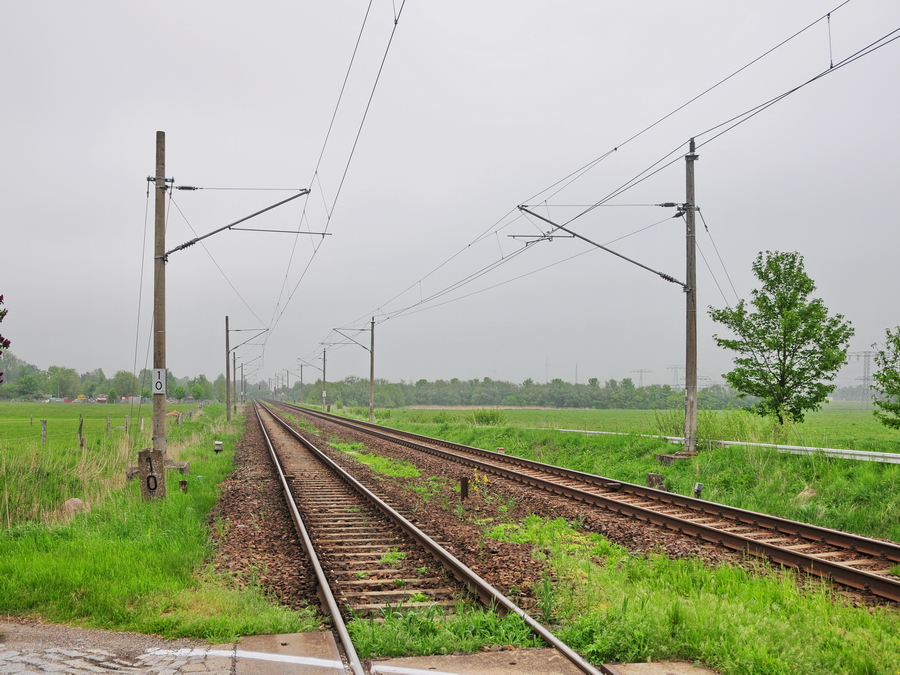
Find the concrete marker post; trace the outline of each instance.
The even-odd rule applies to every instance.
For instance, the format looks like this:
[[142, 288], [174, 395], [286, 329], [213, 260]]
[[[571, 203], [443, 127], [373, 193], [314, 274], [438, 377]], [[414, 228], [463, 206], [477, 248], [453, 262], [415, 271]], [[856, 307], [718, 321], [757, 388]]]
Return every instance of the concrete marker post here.
[[164, 461], [164, 452], [148, 448], [139, 452], [138, 463], [142, 500], [147, 501], [155, 499], [166, 499], [166, 487]]

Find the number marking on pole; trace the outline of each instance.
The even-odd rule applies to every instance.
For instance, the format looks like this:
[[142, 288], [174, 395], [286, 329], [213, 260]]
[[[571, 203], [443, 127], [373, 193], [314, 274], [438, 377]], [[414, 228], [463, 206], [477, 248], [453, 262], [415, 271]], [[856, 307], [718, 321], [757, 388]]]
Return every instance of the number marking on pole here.
[[166, 396], [166, 369], [153, 369], [153, 394]]

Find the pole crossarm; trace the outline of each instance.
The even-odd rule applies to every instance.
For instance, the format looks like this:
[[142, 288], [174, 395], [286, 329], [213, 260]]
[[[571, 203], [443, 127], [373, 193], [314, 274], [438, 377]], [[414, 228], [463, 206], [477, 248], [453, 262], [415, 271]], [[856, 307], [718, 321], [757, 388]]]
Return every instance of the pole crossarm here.
[[246, 221], [250, 219], [300, 197], [310, 193], [310, 189], [301, 189], [297, 194], [290, 197], [222, 227], [219, 228], [199, 237], [197, 237], [166, 252], [163, 257], [167, 258], [172, 253], [185, 249], [197, 243], [202, 240], [220, 232], [231, 229], [236, 225]]
[[257, 331], [256, 334], [247, 340], [229, 349], [229, 351], [233, 351], [263, 334], [270, 329], [266, 328], [264, 329], [230, 329], [229, 332], [243, 332], [253, 330]]
[[681, 286], [686, 291], [688, 288], [686, 284], [676, 279], [670, 275], [660, 272], [649, 267], [587, 238], [583, 236], [532, 211], [525, 205], [521, 205], [517, 208], [523, 212], [535, 217], [551, 225], [556, 229], [561, 230], [596, 247], [601, 249], [637, 266], [642, 268], [658, 276], [664, 280]]
[[322, 371], [323, 369], [313, 364], [298, 358], [298, 362], [299, 361], [304, 365], [310, 367], [312, 367], [318, 370]]
[[[367, 351], [371, 353], [371, 349], [362, 344], [357, 341], [352, 337], [344, 334], [341, 330], [335, 328], [331, 330], [333, 330], [353, 343], [361, 347]], [[355, 329], [361, 332], [367, 332], [371, 329]]]

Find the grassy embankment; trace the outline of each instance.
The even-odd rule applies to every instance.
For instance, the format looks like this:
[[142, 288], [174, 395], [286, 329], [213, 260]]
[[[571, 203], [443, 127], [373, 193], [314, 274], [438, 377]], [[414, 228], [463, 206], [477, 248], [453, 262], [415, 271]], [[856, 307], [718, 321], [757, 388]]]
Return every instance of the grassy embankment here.
[[[177, 490], [176, 474], [170, 474], [166, 501], [143, 503], [136, 480], [125, 485], [124, 467], [135, 464], [138, 450], [150, 446], [150, 411], [144, 408], [145, 430], [141, 434], [137, 411], [125, 407], [83, 404], [1, 404], [0, 415], [0, 613], [39, 617], [50, 622], [224, 641], [243, 634], [289, 632], [314, 627], [318, 621], [269, 603], [257, 586], [238, 591], [206, 566], [212, 552], [207, 518], [218, 497], [218, 486], [230, 472], [234, 445], [240, 434], [242, 417], [227, 425], [223, 405], [206, 405], [201, 414], [179, 426], [170, 418], [168, 430], [170, 457], [191, 463], [188, 493]], [[62, 503], [73, 496], [86, 500], [91, 511], [73, 516], [64, 514]], [[85, 450], [80, 449], [77, 438], [78, 414], [84, 415]], [[41, 445], [39, 419], [48, 419], [48, 443]], [[117, 415], [119, 421], [106, 436], [106, 414]], [[212, 451], [213, 440], [222, 440], [226, 451], [217, 457]], [[128, 436], [121, 428], [129, 411], [134, 416]]]
[[[634, 556], [595, 533], [577, 531], [578, 524], [530, 518], [524, 523], [504, 522], [501, 509], [496, 519], [484, 524], [485, 536], [534, 544], [536, 556], [546, 559], [552, 571], [535, 591], [544, 616], [556, 624], [556, 633], [595, 663], [613, 660], [687, 659], [700, 661], [728, 673], [809, 673], [832, 672], [867, 674], [900, 672], [900, 617], [894, 608], [854, 607], [844, 596], [817, 579], [799, 580], [790, 570], [774, 570], [749, 560], [744, 566], [723, 565], [713, 569], [695, 560], [672, 560], [661, 554]], [[502, 411], [501, 424], [474, 426], [472, 411], [391, 411], [381, 422], [489, 449], [504, 446], [508, 452], [642, 484], [647, 471], [663, 472], [672, 490], [688, 494], [695, 481], [705, 482], [704, 497], [774, 512], [898, 540], [897, 466], [780, 454], [772, 450], [744, 447], [706, 450], [695, 460], [661, 468], [653, 456], [674, 449], [658, 438], [571, 435], [533, 427], [546, 426], [675, 435], [676, 431], [658, 428], [672, 421], [648, 411], [558, 411]], [[896, 452], [895, 440], [872, 423], [868, 411], [827, 409], [789, 433], [828, 440], [828, 446]], [[772, 435], [763, 422], [738, 413], [704, 415], [701, 434], [708, 438], [740, 438], [756, 442], [800, 443]]]
[[[809, 455], [784, 454], [770, 448], [747, 446], [716, 447], [710, 440], [734, 440], [900, 453], [900, 434], [881, 426], [866, 408], [833, 405], [810, 415], [805, 423], [775, 430], [769, 422], [742, 411], [701, 411], [698, 436], [703, 451], [695, 458], [668, 466], [659, 465], [654, 456], [680, 449], [658, 437], [680, 435], [683, 416], [673, 411], [602, 410], [594, 411], [504, 410], [485, 417], [493, 424], [473, 425], [473, 411], [394, 410], [380, 420], [384, 424], [487, 449], [505, 447], [507, 453], [629, 482], [645, 484], [647, 472], [662, 473], [668, 490], [690, 496], [695, 482], [703, 483], [703, 499], [865, 535], [900, 541], [900, 465], [829, 458], [820, 453]], [[629, 436], [576, 434], [554, 431], [558, 428], [633, 433]]]

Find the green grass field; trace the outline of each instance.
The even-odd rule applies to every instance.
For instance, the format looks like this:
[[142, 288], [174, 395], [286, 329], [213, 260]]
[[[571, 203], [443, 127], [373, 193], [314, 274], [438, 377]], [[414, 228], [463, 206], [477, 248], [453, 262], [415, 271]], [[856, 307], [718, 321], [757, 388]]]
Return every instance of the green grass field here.
[[[123, 467], [133, 460], [139, 450], [152, 445], [150, 438], [152, 407], [115, 404], [33, 404], [0, 402], [0, 525], [7, 527], [24, 522], [49, 522], [66, 516], [61, 509], [67, 499], [77, 497], [89, 502], [97, 501], [124, 484]], [[180, 425], [172, 424], [173, 440], [183, 438]], [[173, 406], [173, 410], [188, 411], [191, 405]], [[46, 439], [42, 441], [42, 420], [46, 420]], [[83, 449], [79, 441], [79, 425], [85, 442]]]
[[[187, 493], [179, 491], [171, 473], [166, 501], [143, 503], [137, 481], [125, 484], [124, 469], [136, 463], [138, 450], [149, 445], [149, 418], [143, 434], [114, 430], [106, 437], [106, 406], [82, 404], [3, 405], [2, 410], [0, 501], [0, 613], [40, 617], [47, 621], [101, 628], [152, 633], [168, 637], [189, 636], [224, 642], [245, 634], [278, 633], [314, 629], [320, 621], [311, 613], [291, 612], [266, 599], [260, 586], [237, 589], [207, 566], [212, 553], [208, 514], [218, 500], [219, 484], [231, 473], [233, 449], [241, 430], [241, 419], [226, 425], [223, 405], [208, 405], [200, 414], [182, 424], [168, 420], [169, 451], [173, 459], [191, 462]], [[73, 516], [60, 513], [60, 505], [70, 497], [84, 498], [91, 511]], [[82, 451], [77, 440], [78, 413], [84, 414], [87, 444]], [[48, 419], [48, 443], [41, 445], [39, 419]], [[223, 440], [225, 451], [220, 456], [212, 452], [213, 440]], [[30, 419], [34, 414], [38, 431], [35, 440]], [[112, 408], [124, 414], [125, 405]]]
[[[832, 402], [815, 412], [809, 413], [803, 424], [788, 424], [782, 429], [776, 429], [772, 423], [742, 411], [699, 411], [700, 436], [710, 440], [765, 442], [845, 449], [900, 453], [900, 432], [888, 428], [878, 422], [872, 414], [872, 406], [853, 402]], [[502, 409], [503, 425], [539, 429], [567, 429], [675, 436], [683, 435], [683, 415], [682, 411], [549, 409]], [[435, 423], [472, 422], [475, 411], [468, 409], [400, 409], [380, 412], [385, 423]], [[729, 420], [742, 419], [744, 424], [716, 424], [716, 420]]]

